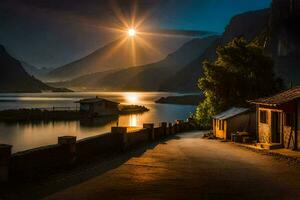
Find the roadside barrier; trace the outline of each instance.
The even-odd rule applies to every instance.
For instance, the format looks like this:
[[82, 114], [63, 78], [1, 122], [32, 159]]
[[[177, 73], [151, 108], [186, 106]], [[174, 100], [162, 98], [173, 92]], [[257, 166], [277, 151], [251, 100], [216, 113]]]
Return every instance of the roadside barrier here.
[[193, 128], [189, 123], [182, 120], [177, 120], [173, 123], [162, 122], [156, 128], [153, 123], [145, 123], [142, 128], [132, 131], [131, 132], [129, 127], [112, 127], [111, 132], [87, 138], [78, 141], [75, 136], [68, 136], [58, 137], [58, 141], [57, 144], [45, 146], [11, 154], [12, 145], [0, 144], [0, 182], [6, 182], [12, 180], [19, 180], [23, 178], [32, 178], [42, 176], [54, 172], [58, 169], [68, 168], [79, 163], [90, 160], [91, 158], [96, 156], [107, 155], [111, 153], [120, 153], [144, 144], [155, 142], [178, 133], [190, 130]]

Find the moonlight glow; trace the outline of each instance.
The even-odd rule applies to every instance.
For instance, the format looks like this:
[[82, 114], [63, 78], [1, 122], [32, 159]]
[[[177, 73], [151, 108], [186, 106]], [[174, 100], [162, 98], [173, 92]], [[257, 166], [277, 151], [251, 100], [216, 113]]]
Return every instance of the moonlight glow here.
[[132, 37], [136, 36], [136, 30], [132, 28], [128, 30], [128, 34], [131, 38]]
[[135, 104], [139, 102], [139, 98], [138, 94], [134, 93], [129, 92], [131, 93], [126, 93], [125, 97], [126, 103], [131, 104]]

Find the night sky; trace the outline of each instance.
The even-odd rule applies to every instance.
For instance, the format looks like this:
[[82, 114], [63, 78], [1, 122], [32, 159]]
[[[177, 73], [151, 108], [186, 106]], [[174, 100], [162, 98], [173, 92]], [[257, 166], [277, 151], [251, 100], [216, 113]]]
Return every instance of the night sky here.
[[109, 42], [116, 39], [119, 35], [105, 27], [122, 27], [122, 25], [116, 16], [119, 11], [128, 19], [133, 12], [134, 5], [137, 5], [137, 20], [147, 16], [143, 24], [144, 27], [152, 30], [159, 29], [191, 30], [208, 31], [222, 33], [229, 22], [231, 17], [237, 14], [252, 10], [256, 10], [269, 7], [271, 0], [142, 0], [138, 1], [128, 0], [120, 0], [116, 1], [104, 0], [1, 0], [0, 5], [0, 44], [3, 44], [13, 56], [39, 67], [56, 67], [81, 57]]

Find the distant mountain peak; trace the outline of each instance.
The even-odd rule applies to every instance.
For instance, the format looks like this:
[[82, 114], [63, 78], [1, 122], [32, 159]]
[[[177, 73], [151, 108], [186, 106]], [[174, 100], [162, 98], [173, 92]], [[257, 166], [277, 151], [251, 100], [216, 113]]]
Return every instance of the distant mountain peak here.
[[170, 54], [166, 57], [160, 61], [140, 66], [123, 69], [119, 69], [114, 71], [109, 71], [96, 73], [79, 77], [70, 81], [57, 83], [53, 85], [55, 86], [72, 87], [77, 88], [100, 89], [109, 91], [114, 90], [121, 90], [126, 91], [130, 90], [141, 91], [158, 91], [161, 83], [165, 82], [168, 78], [184, 67], [184, 66], [192, 61], [198, 57], [219, 37], [217, 36], [211, 36], [209, 37], [193, 39], [187, 42], [180, 47], [174, 52]]
[[[144, 35], [136, 39], [133, 44], [131, 39], [121, 38], [108, 43], [87, 55], [70, 63], [55, 69], [48, 73], [47, 78], [48, 81], [66, 81], [85, 75], [92, 73], [105, 72], [105, 71], [116, 70], [145, 65], [157, 62], [165, 58], [168, 54], [177, 50], [179, 46], [194, 38], [200, 38], [204, 35], [211, 34], [211, 32], [203, 31], [191, 31], [169, 30], [153, 30], [154, 34]], [[170, 36], [171, 35], [181, 36], [180, 37]]]
[[4, 47], [5, 46], [0, 45], [0, 93], [3, 92], [31, 92], [54, 91], [62, 91], [62, 90], [51, 87], [38, 80], [32, 76], [31, 76], [26, 72], [22, 66], [20, 61], [14, 58], [10, 55], [9, 54]]

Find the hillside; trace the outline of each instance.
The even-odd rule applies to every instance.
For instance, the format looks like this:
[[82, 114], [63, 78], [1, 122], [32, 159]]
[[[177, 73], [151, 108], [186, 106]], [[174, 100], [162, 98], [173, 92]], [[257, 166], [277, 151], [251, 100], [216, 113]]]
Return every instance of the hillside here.
[[[300, 79], [298, 75], [300, 71], [298, 59], [300, 55], [300, 41], [299, 37], [300, 33], [300, 3], [281, 0], [273, 1], [271, 8], [243, 13], [233, 17], [220, 38], [210, 42], [209, 46], [198, 44], [195, 40], [187, 44], [172, 55], [171, 53], [166, 59], [159, 62], [141, 66], [119, 70], [115, 67], [115, 71], [111, 70], [107, 70], [103, 73], [94, 74], [70, 81], [68, 85], [90, 88], [99, 88], [109, 90], [151, 90], [174, 91], [198, 91], [197, 82], [202, 72], [202, 63], [205, 59], [214, 60], [217, 47], [225, 44], [236, 37], [243, 37], [249, 41], [258, 39], [265, 48], [265, 53], [273, 58], [275, 73], [282, 78], [286, 84], [300, 84]], [[197, 44], [198, 45], [206, 48], [196, 49]]]
[[[159, 61], [165, 58], [165, 56], [174, 51], [180, 46], [189, 41], [192, 35], [205, 35], [209, 34], [208, 32], [198, 31], [184, 31], [176, 30], [168, 31], [164, 30], [157, 33], [162, 35], [144, 35], [133, 38], [128, 38], [127, 35], [105, 45], [83, 57], [75, 61], [55, 69], [49, 72], [45, 80], [53, 82], [54, 81], [67, 81], [82, 76], [94, 73], [127, 68], [132, 67], [145, 65]], [[164, 34], [168, 34], [167, 38]]]
[[173, 96], [161, 97], [161, 98], [156, 100], [155, 102], [157, 103], [164, 104], [169, 104], [186, 105], [195, 105], [195, 106], [199, 105], [199, 101], [200, 102], [203, 100], [203, 96], [199, 94], [198, 95], [194, 94], [190, 94], [192, 95]]
[[221, 43], [222, 44], [228, 43], [230, 41], [235, 37], [243, 37], [248, 41], [252, 40], [260, 34], [261, 34], [263, 30], [267, 28], [270, 13], [270, 9], [262, 9], [264, 10], [252, 11], [248, 12], [234, 16], [231, 20], [229, 24], [226, 28], [222, 36]]
[[[107, 71], [101, 72], [84, 75], [77, 78], [75, 78], [69, 81], [53, 82], [49, 82], [48, 84], [54, 87], [60, 87], [73, 88], [76, 90], [94, 89], [98, 89], [97, 85], [99, 84], [97, 82], [101, 79], [112, 73], [119, 71], [120, 70], [109, 70]], [[100, 90], [105, 90], [103, 89], [102, 89]]]
[[54, 85], [73, 87], [79, 87], [92, 89], [113, 90], [147, 90], [149, 91], [158, 90], [162, 82], [163, 82], [173, 75], [183, 67], [189, 63], [203, 53], [215, 40], [218, 36], [212, 36], [201, 39], [197, 38], [190, 41], [186, 43], [176, 51], [165, 58], [161, 61], [154, 63], [146, 65], [124, 69], [123, 70], [107, 71], [84, 76], [62, 83]]
[[299, 78], [300, 70], [299, 60], [300, 52], [300, 14], [300, 1], [292, 1], [288, 2], [281, 0], [276, 0], [278, 1], [273, 1], [271, 9], [272, 11], [270, 15], [268, 31], [267, 30], [265, 38], [266, 44], [266, 50], [273, 58], [275, 62], [275, 67], [276, 73], [282, 77], [285, 81], [288, 86], [291, 83], [295, 85], [300, 84], [300, 76]]
[[249, 12], [236, 16], [232, 18], [230, 24], [226, 27], [225, 31], [221, 37], [213, 43], [199, 56], [191, 62], [189, 63], [182, 69], [159, 86], [161, 91], [198, 91], [197, 83], [200, 76], [201, 76], [202, 70], [201, 64], [205, 59], [212, 60], [215, 58], [215, 54], [217, 46], [224, 44], [229, 41], [235, 37], [243, 36], [249, 40], [252, 40], [255, 36], [261, 32], [263, 28], [266, 24], [268, 20], [268, 10], [261, 10], [259, 11]]
[[9, 55], [3, 46], [0, 45], [0, 92], [4, 93], [17, 92], [30, 92], [55, 91], [63, 91], [63, 89], [57, 89], [49, 86], [43, 83], [32, 76], [31, 76], [25, 71], [20, 62]]
[[230, 23], [227, 27], [220, 40], [217, 41], [208, 48], [205, 53], [187, 65], [181, 70], [161, 85], [160, 89], [164, 91], [197, 91], [197, 85], [198, 79], [201, 75], [202, 71], [201, 63], [206, 59], [213, 60], [215, 56], [215, 51], [218, 46], [223, 45], [231, 40], [235, 37], [243, 37], [249, 41], [250, 41], [258, 37], [265, 46], [265, 52], [274, 59], [274, 69], [277, 75], [284, 79], [285, 83], [288, 84], [291, 82], [294, 84], [300, 84], [300, 79], [298, 75], [300, 72], [300, 68], [298, 58], [300, 55], [300, 41], [299, 37], [300, 33], [299, 29], [300, 25], [299, 14], [300, 16], [300, 7], [298, 3], [292, 12], [288, 1], [277, 1], [281, 3], [273, 2], [271, 8], [262, 10], [249, 12], [233, 17]]
[[162, 91], [184, 91], [182, 92], [191, 91], [198, 91], [197, 82], [198, 84], [198, 79], [202, 73], [201, 64], [205, 59], [212, 60], [215, 58], [215, 50], [217, 46], [220, 42], [220, 38], [217, 38], [204, 52], [204, 53], [199, 56], [183, 68], [167, 79], [161, 84], [159, 90]]
[[43, 79], [46, 75], [46, 74], [50, 72], [50, 69], [46, 68], [39, 68], [37, 67], [27, 63], [28, 62], [20, 61], [22, 66], [28, 74], [36, 77], [40, 79]]

